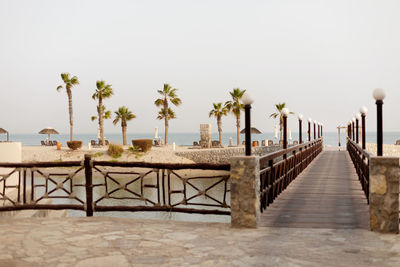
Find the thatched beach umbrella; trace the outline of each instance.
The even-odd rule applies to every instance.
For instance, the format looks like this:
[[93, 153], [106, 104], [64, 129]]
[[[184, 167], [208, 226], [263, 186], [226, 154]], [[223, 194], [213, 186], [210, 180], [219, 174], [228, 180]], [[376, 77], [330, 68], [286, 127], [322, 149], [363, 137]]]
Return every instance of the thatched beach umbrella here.
[[50, 134], [59, 134], [54, 128], [50, 127], [47, 127], [43, 129], [38, 133], [41, 134], [47, 134], [48, 136], [48, 140], [50, 140]]
[[7, 143], [9, 140], [9, 135], [8, 131], [4, 130], [6, 129], [0, 128], [0, 134], [6, 134], [7, 136]]
[[[261, 134], [262, 132], [257, 129], [258, 128], [252, 127], [251, 128], [251, 134]], [[246, 130], [245, 128], [241, 130], [240, 133], [241, 134], [245, 134], [245, 130]]]

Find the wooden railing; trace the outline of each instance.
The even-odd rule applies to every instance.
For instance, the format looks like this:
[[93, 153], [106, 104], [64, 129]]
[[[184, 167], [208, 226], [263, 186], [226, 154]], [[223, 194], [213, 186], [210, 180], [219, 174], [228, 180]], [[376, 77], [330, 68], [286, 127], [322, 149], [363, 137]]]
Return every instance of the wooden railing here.
[[323, 149], [323, 143], [322, 138], [311, 141], [282, 150], [265, 155], [260, 158], [260, 209], [262, 213], [274, 200], [281, 192], [285, 190], [290, 183], [308, 166]]
[[369, 166], [370, 158], [374, 155], [367, 151], [362, 149], [357, 143], [348, 138], [347, 139], [347, 149], [348, 151], [355, 168], [364, 192], [368, 202], [369, 204]]
[[[0, 174], [0, 211], [11, 211], [29, 209], [69, 209], [86, 211], [86, 216], [92, 216], [93, 212], [116, 211], [167, 211], [206, 214], [230, 215], [229, 194], [229, 164], [162, 164], [134, 162], [118, 162], [94, 161], [87, 154], [84, 161], [56, 162], [4, 163], [0, 163], [0, 168], [7, 168], [7, 174]], [[64, 203], [52, 203], [59, 202], [62, 198]]]

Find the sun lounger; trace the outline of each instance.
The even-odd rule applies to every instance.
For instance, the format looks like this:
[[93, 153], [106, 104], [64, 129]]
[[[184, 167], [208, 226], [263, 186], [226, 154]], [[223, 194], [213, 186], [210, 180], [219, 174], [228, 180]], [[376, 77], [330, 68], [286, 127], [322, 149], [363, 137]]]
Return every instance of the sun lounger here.
[[199, 146], [199, 143], [197, 141], [193, 141], [193, 146]]
[[220, 147], [220, 145], [219, 141], [214, 140], [213, 142], [212, 140], [212, 147]]
[[57, 141], [55, 140], [53, 140], [52, 144], [53, 146], [57, 146]]
[[42, 139], [41, 144], [42, 146], [46, 146], [46, 144]]
[[96, 146], [97, 145], [95, 141], [96, 140], [91, 140], [90, 144], [92, 145], [90, 146]]
[[268, 140], [268, 146], [272, 146], [273, 145], [273, 141], [272, 140]]
[[400, 140], [397, 140], [395, 144], [396, 145], [400, 145]]

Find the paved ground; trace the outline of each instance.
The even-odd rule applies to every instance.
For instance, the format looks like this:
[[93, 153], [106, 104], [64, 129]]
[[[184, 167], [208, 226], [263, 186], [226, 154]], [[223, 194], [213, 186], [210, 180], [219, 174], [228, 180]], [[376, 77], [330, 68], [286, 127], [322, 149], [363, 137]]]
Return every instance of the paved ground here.
[[344, 229], [349, 228], [360, 228], [369, 229], [369, 209], [365, 195], [363, 191], [353, 164], [347, 151], [338, 151], [326, 150], [321, 153], [278, 197], [263, 213], [261, 217], [261, 226], [324, 228]]
[[334, 229], [281, 228], [264, 227], [247, 230], [230, 228], [230, 224], [139, 220], [102, 217], [92, 218], [39, 218], [17, 219], [0, 218], [0, 266], [118, 266], [157, 266], [161, 265], [180, 266], [323, 266], [400, 266], [400, 235], [382, 235], [359, 229], [338, 230]]

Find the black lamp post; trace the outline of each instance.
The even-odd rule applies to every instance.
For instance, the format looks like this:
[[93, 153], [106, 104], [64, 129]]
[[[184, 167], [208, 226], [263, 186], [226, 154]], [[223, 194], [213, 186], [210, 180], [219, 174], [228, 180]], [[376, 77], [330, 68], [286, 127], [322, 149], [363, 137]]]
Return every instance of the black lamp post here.
[[[287, 149], [287, 144], [288, 146], [287, 139], [287, 117], [289, 113], [289, 110], [286, 108], [285, 107], [282, 111], [283, 117], [283, 149]], [[285, 154], [284, 157], [286, 158]]]
[[321, 122], [321, 138], [323, 135], [323, 124]]
[[352, 140], [355, 141], [355, 119], [353, 116], [352, 121]]
[[299, 125], [299, 144], [302, 144], [302, 123], [303, 115], [301, 114], [298, 115]]
[[359, 122], [361, 119], [361, 114], [359, 113], [357, 113], [355, 117], [356, 119], [356, 142], [358, 145], [359, 141]]
[[312, 120], [310, 117], [308, 120], [308, 140], [310, 143], [311, 139], [311, 124]]
[[314, 129], [314, 141], [316, 138], [316, 122], [314, 119], [313, 129], [314, 127], [313, 131]]
[[253, 100], [251, 97], [248, 93], [244, 93], [242, 97], [242, 101], [244, 105], [245, 109], [245, 155], [250, 157], [251, 153], [251, 106], [252, 102], [253, 104]]
[[383, 100], [386, 95], [384, 90], [380, 88], [378, 88], [374, 90], [373, 95], [376, 101], [377, 111], [377, 156], [382, 156], [383, 154], [383, 110], [382, 112]]
[[364, 105], [360, 110], [361, 115], [362, 131], [362, 149], [366, 149], [366, 126], [365, 120], [367, 111], [368, 111], [366, 107]]

